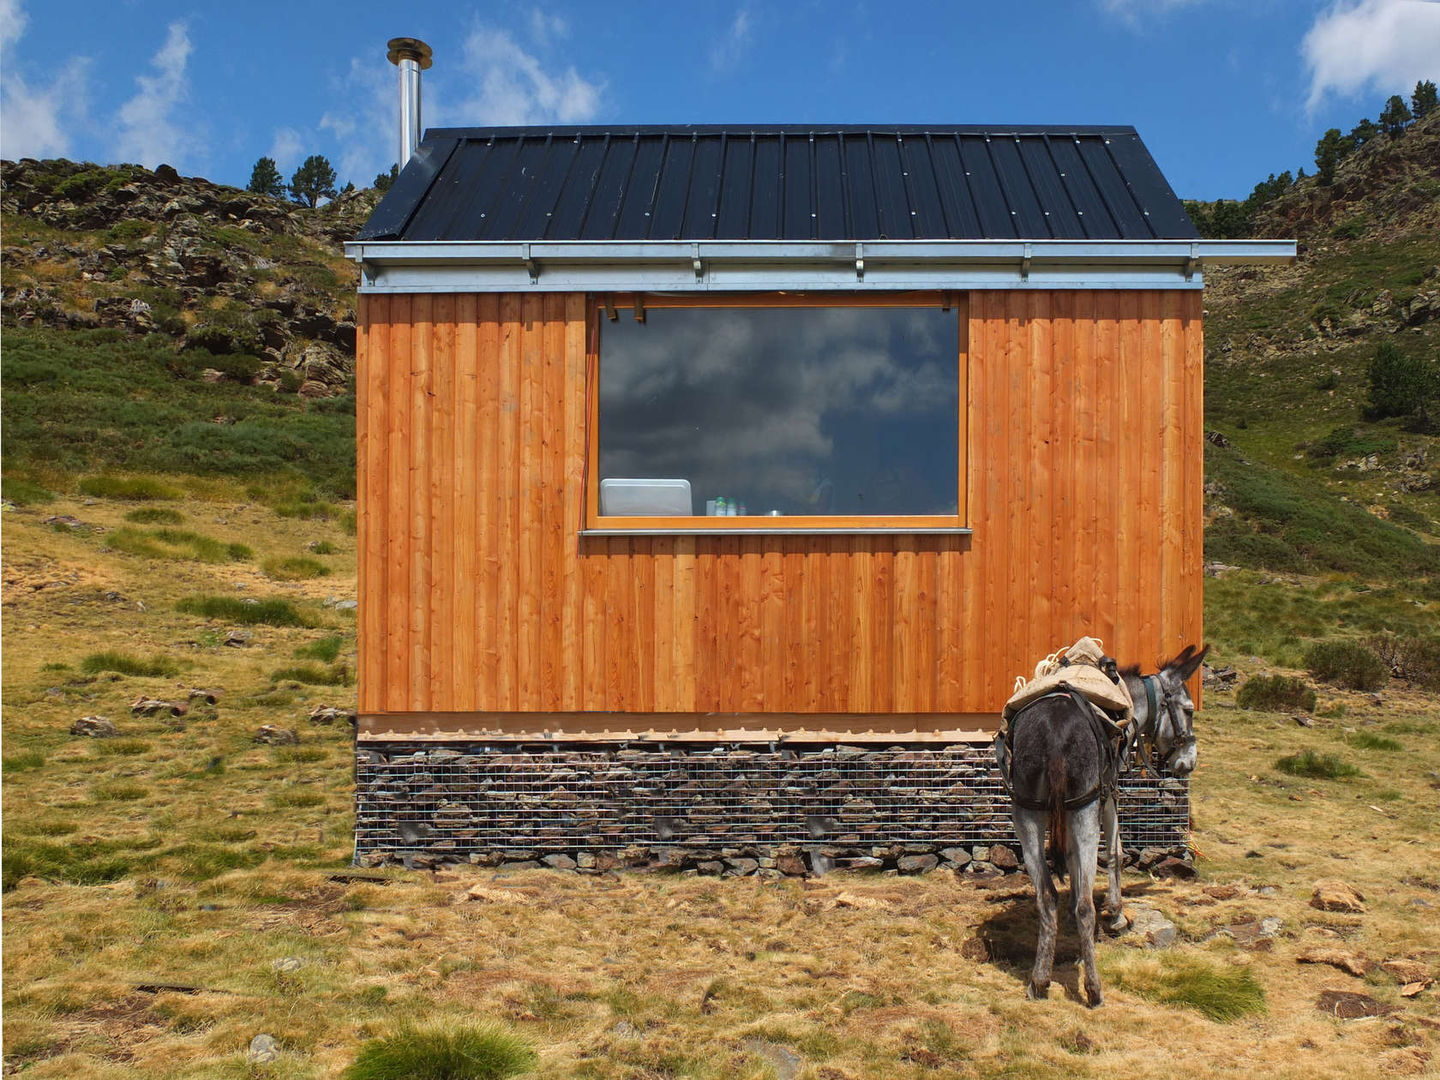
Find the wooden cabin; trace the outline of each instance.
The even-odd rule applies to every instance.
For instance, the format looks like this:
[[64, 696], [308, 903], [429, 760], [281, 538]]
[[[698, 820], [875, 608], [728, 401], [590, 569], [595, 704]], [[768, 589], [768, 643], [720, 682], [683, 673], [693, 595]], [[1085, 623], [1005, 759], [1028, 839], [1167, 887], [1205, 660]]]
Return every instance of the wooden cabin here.
[[[629, 847], [746, 850], [789, 843], [840, 852], [1007, 833], [984, 748], [1014, 681], [1043, 656], [1087, 633], [1122, 660], [1150, 664], [1202, 639], [1203, 270], [1207, 262], [1274, 262], [1294, 254], [1293, 242], [1203, 240], [1131, 127], [689, 127], [432, 129], [349, 250], [362, 268], [358, 340], [360, 853], [576, 853]], [[903, 806], [884, 803], [897, 775], [915, 779]], [[1172, 819], [1185, 811], [1183, 785], [1173, 780]], [[718, 792], [744, 789], [747, 809]]]

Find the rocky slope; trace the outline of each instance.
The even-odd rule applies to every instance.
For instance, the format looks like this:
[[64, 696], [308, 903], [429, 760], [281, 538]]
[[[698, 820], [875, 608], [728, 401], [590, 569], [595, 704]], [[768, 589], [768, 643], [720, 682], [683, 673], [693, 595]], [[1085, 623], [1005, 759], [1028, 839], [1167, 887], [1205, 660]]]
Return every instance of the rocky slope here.
[[76, 330], [106, 327], [137, 335], [164, 335], [178, 350], [258, 358], [259, 365], [217, 363], [204, 374], [212, 380], [229, 377], [315, 397], [342, 394], [354, 364], [356, 270], [342, 257], [340, 244], [360, 227], [378, 199], [373, 190], [351, 192], [315, 209], [180, 175], [166, 165], [152, 171], [136, 166], [100, 167], [69, 162], [25, 160], [0, 165], [0, 212], [3, 216], [1, 317], [6, 325]]

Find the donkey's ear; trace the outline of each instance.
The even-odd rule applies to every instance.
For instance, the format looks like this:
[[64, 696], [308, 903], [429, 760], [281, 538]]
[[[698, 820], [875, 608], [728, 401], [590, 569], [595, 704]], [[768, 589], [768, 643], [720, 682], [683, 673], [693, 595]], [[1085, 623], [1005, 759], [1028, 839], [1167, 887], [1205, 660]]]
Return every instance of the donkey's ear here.
[[1194, 646], [1188, 646], [1174, 661], [1171, 671], [1182, 681], [1188, 680], [1200, 666], [1210, 649], [1210, 645], [1206, 644], [1198, 653], [1194, 653]]

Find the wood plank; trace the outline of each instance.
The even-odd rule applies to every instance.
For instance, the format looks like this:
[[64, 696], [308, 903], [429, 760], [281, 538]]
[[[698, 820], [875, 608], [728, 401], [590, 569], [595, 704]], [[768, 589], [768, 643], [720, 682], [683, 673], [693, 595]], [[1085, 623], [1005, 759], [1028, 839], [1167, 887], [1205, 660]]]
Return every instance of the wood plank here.
[[917, 620], [919, 616], [919, 592], [917, 556], [914, 537], [896, 537], [893, 544], [893, 604], [892, 645], [893, 660], [892, 679], [892, 710], [903, 712], [917, 711], [919, 661]]
[[478, 303], [476, 294], [462, 294], [457, 297], [454, 352], [456, 395], [454, 486], [454, 554], [450, 584], [455, 605], [452, 661], [454, 674], [452, 708], [463, 712], [478, 709], [478, 606], [475, 600], [481, 593], [478, 577], [480, 530], [478, 519], [478, 447], [479, 399], [477, 359]]
[[615, 538], [608, 541], [608, 554], [606, 558], [606, 600], [603, 630], [606, 636], [606, 683], [604, 699], [606, 709], [624, 710], [632, 708], [634, 699], [632, 689], [636, 666], [633, 650], [633, 620], [629, 573], [631, 542], [630, 538]]
[[1163, 403], [1165, 391], [1162, 346], [1161, 294], [1155, 290], [1140, 292], [1140, 331], [1139, 356], [1143, 358], [1143, 371], [1137, 384], [1141, 422], [1138, 431], [1140, 470], [1138, 478], [1138, 538], [1136, 587], [1141, 655], [1156, 661], [1169, 655], [1160, 622], [1162, 517], [1160, 504], [1165, 415]]
[[563, 503], [559, 543], [562, 560], [561, 689], [561, 709], [579, 709], [584, 699], [582, 684], [585, 665], [582, 654], [586, 644], [583, 604], [584, 575], [577, 533], [583, 519], [583, 486], [585, 481], [586, 387], [587, 376], [586, 353], [587, 310], [584, 295], [567, 293], [565, 303], [563, 396]]
[[[1182, 519], [1182, 587], [1185, 593], [1183, 631], [1187, 642], [1202, 643], [1204, 639], [1203, 596], [1203, 566], [1204, 406], [1202, 296], [1186, 294], [1181, 302], [1184, 318], [1183, 435], [1180, 452], [1183, 458], [1182, 489], [1179, 502]], [[1198, 672], [1189, 682], [1190, 693], [1198, 708], [1202, 702], [1201, 677]]]
[[1026, 616], [1028, 610], [1029, 546], [1027, 532], [1032, 521], [1039, 522], [1041, 510], [1031, 499], [1033, 478], [1030, 468], [1033, 440], [1030, 428], [1030, 356], [1028, 327], [1031, 299], [1026, 293], [1006, 293], [1006, 337], [1005, 358], [1008, 400], [1008, 427], [1004, 453], [1007, 478], [1005, 595], [1008, 601], [1003, 623], [1005, 644], [1003, 683], [1006, 687], [1017, 673], [1029, 673], [1036, 658], [1031, 647], [1031, 627]]
[[719, 586], [718, 555], [721, 537], [691, 537], [696, 549], [696, 610], [695, 655], [696, 685], [695, 708], [701, 711], [716, 711], [720, 709], [722, 674], [720, 651], [717, 633], [721, 615], [717, 595]]
[[520, 709], [535, 709], [541, 706], [540, 684], [542, 639], [541, 608], [543, 545], [543, 522], [542, 439], [544, 428], [543, 376], [545, 295], [525, 293], [521, 302], [521, 338], [518, 411], [519, 491], [518, 495], [517, 578], [517, 701]]
[[497, 658], [496, 705], [503, 710], [521, 708], [518, 668], [520, 654], [518, 612], [519, 606], [521, 446], [520, 384], [523, 328], [521, 320], [521, 298], [515, 294], [503, 294], [500, 301], [499, 384], [496, 473], [498, 490], [497, 571], [498, 583], [495, 626]]
[[424, 676], [431, 693], [431, 708], [440, 712], [454, 709], [454, 685], [458, 674], [454, 666], [455, 594], [453, 587], [457, 519], [455, 511], [457, 394], [456, 377], [456, 297], [452, 294], [441, 294], [434, 297], [431, 357], [429, 484], [429, 538], [430, 560], [428, 614], [430, 633], [429, 665]]
[[784, 603], [783, 608], [784, 630], [783, 684], [782, 701], [789, 704], [803, 700], [807, 656], [805, 649], [803, 591], [803, 581], [807, 563], [808, 538], [790, 536], [783, 538], [782, 545]]
[[1160, 389], [1162, 415], [1158, 519], [1161, 531], [1156, 554], [1159, 564], [1156, 569], [1157, 585], [1160, 593], [1159, 624], [1163, 656], [1173, 656], [1186, 644], [1185, 633], [1182, 556], [1185, 500], [1183, 488], [1185, 423], [1184, 400], [1186, 390], [1181, 293], [1169, 291], [1161, 296], [1160, 329], [1161, 371]]
[[1010, 373], [1006, 347], [1008, 336], [1005, 293], [992, 292], [983, 294], [986, 311], [984, 360], [988, 386], [984, 408], [980, 410], [986, 428], [983, 454], [985, 480], [984, 527], [974, 538], [974, 549], [983, 579], [983, 616], [979, 637], [980, 703], [990, 703], [997, 711], [1008, 697], [1011, 676], [1008, 671], [1006, 620], [1012, 616], [1007, 604], [1010, 548], [1008, 544], [1009, 480]]
[[1075, 636], [1096, 634], [1095, 560], [1097, 548], [1102, 541], [1093, 495], [1096, 485], [1106, 481], [1100, 474], [1096, 452], [1096, 362], [1094, 352], [1094, 328], [1095, 292], [1081, 291], [1073, 295], [1071, 377], [1068, 381], [1073, 397], [1073, 406], [1070, 411], [1071, 449], [1068, 460], [1073, 494], [1072, 562], [1069, 574], [1070, 581], [1071, 609], [1075, 615]]
[[409, 483], [411, 491], [409, 507], [409, 607], [407, 624], [409, 640], [408, 698], [416, 709], [429, 710], [431, 698], [429, 679], [433, 625], [428, 616], [432, 559], [429, 541], [431, 525], [429, 476], [431, 463], [430, 433], [433, 420], [432, 406], [433, 296], [420, 293], [412, 301], [411, 371], [409, 409]]
[[1119, 571], [1121, 482], [1118, 459], [1118, 441], [1121, 435], [1122, 385], [1120, 381], [1120, 330], [1118, 297], [1115, 292], [1095, 293], [1096, 425], [1096, 455], [1100, 465], [1094, 499], [1101, 527], [1096, 552], [1095, 588], [1096, 606], [1094, 635], [1102, 640], [1109, 651], [1123, 662], [1134, 662], [1121, 651], [1117, 628], [1119, 596]]
[[562, 669], [570, 663], [563, 651], [563, 588], [566, 524], [564, 517], [565, 444], [566, 296], [557, 293], [544, 295], [540, 380], [539, 483], [540, 524], [539, 529], [540, 563], [538, 701], [541, 709], [552, 710], [559, 708], [562, 697]]
[[697, 708], [696, 699], [697, 668], [696, 659], [696, 577], [696, 541], [694, 537], [676, 537], [675, 541], [674, 586], [674, 625], [672, 670], [675, 683], [674, 703], [677, 711], [692, 711]]
[[[1028, 370], [1028, 500], [1029, 516], [1025, 557], [1029, 572], [1020, 579], [1028, 599], [1028, 617], [1025, 621], [1026, 642], [1022, 655], [1033, 669], [1034, 662], [1068, 643], [1059, 640], [1052, 618], [1056, 544], [1061, 508], [1054, 502], [1054, 412], [1063, 404], [1054, 398], [1053, 310], [1049, 291], [1036, 291], [1030, 294], [1029, 325], [1025, 340]], [[1016, 457], [1017, 464], [1027, 459]]]
[[915, 542], [916, 616], [914, 620], [914, 645], [916, 656], [913, 677], [915, 689], [912, 698], [913, 711], [929, 712], [935, 709], [936, 688], [938, 679], [935, 628], [939, 623], [936, 607], [937, 585], [937, 560], [936, 545], [940, 537], [917, 537]]
[[418, 707], [410, 692], [409, 592], [410, 588], [410, 431], [412, 303], [409, 296], [391, 296], [389, 372], [386, 389], [388, 442], [387, 511], [385, 520], [386, 562], [386, 627], [384, 644], [386, 708], [394, 711]]
[[1075, 294], [1071, 291], [1057, 291], [1051, 294], [1052, 329], [1050, 355], [1052, 408], [1050, 420], [1052, 433], [1049, 503], [1052, 507], [1051, 549], [1050, 554], [1051, 640], [1069, 644], [1080, 635], [1074, 584], [1074, 571], [1080, 544], [1093, 542], [1093, 538], [1083, 535], [1078, 528], [1079, 509], [1075, 501], [1075, 431], [1074, 414], [1078, 391], [1078, 380], [1074, 360], [1074, 316]]
[[375, 711], [384, 707], [384, 653], [385, 551], [384, 547], [386, 454], [388, 448], [384, 408], [389, 346], [389, 297], [360, 296], [357, 311], [357, 589], [359, 624], [357, 648], [357, 700], [362, 710]]
[[896, 537], [874, 537], [874, 552], [871, 562], [872, 574], [870, 608], [872, 619], [871, 640], [873, 644], [873, 669], [871, 677], [872, 712], [889, 712], [895, 710], [894, 620], [894, 574]]
[[651, 706], [652, 711], [672, 712], [677, 710], [674, 664], [675, 612], [675, 537], [656, 537], [651, 540], [650, 562], [652, 567], [651, 630], [648, 646], [652, 657]]
[[778, 536], [761, 539], [759, 600], [760, 608], [760, 660], [761, 674], [758, 707], [763, 710], [781, 708], [785, 700], [786, 649], [784, 616], [785, 612], [784, 540]]
[[1137, 436], [1143, 405], [1139, 391], [1139, 383], [1145, 376], [1139, 294], [1132, 292], [1118, 294], [1120, 326], [1118, 383], [1120, 411], [1116, 451], [1116, 476], [1119, 495], [1118, 564], [1115, 605], [1118, 623], [1116, 641], [1117, 656], [1133, 657], [1147, 665], [1154, 659], [1144, 654], [1146, 645], [1139, 631], [1140, 612], [1137, 606], [1141, 601], [1137, 588], [1142, 541], [1138, 484], [1142, 474], [1141, 448], [1144, 440]]
[[499, 627], [500, 594], [505, 558], [501, 549], [503, 492], [506, 481], [501, 475], [502, 326], [500, 297], [495, 294], [482, 294], [477, 300], [477, 348], [476, 367], [478, 395], [476, 509], [478, 572], [475, 597], [477, 648], [476, 696], [483, 709], [501, 709], [500, 670], [502, 663], [502, 648], [509, 648], [508, 640], [502, 644]]
[[849, 615], [847, 680], [848, 684], [848, 708], [859, 713], [873, 709], [873, 670], [874, 628], [872, 575], [874, 538], [867, 536], [851, 537], [848, 565]]

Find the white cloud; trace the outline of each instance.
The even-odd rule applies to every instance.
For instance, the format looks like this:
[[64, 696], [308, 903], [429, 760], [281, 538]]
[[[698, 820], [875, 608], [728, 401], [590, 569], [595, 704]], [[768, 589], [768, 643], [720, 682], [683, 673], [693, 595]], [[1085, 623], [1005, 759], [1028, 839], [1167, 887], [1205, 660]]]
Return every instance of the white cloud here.
[[18, 71], [13, 50], [23, 35], [28, 20], [17, 0], [0, 0], [0, 46], [5, 52], [3, 73], [0, 77], [0, 157], [13, 160], [23, 157], [46, 157], [67, 156], [71, 149], [71, 129], [84, 119], [86, 108], [86, 88], [89, 60], [78, 57], [66, 62], [48, 85], [32, 87]]
[[[433, 67], [424, 73], [422, 85], [422, 127], [506, 125], [585, 122], [597, 116], [604, 91], [603, 81], [582, 76], [574, 67], [551, 62], [549, 44], [569, 32], [565, 20], [535, 10], [522, 22], [520, 31], [531, 44], [522, 44], [510, 30], [477, 24], [461, 45], [458, 55], [448, 49], [437, 53]], [[333, 91], [340, 104], [324, 113], [317, 126], [332, 134], [342, 147], [332, 157], [341, 178], [364, 186], [398, 159], [398, 82], [395, 70], [380, 54], [354, 58]]]
[[305, 142], [300, 132], [291, 127], [283, 127], [276, 130], [268, 156], [274, 160], [282, 173], [289, 172], [300, 163], [302, 154], [305, 149]]
[[[463, 48], [460, 74], [469, 91], [454, 107], [439, 110], [454, 117], [456, 123], [470, 125], [515, 125], [551, 122], [576, 123], [593, 119], [598, 110], [604, 83], [587, 80], [572, 66], [560, 71], [547, 69], [540, 59], [520, 45], [508, 31], [478, 26], [468, 37]], [[453, 86], [456, 80], [446, 72], [444, 86]]]
[[150, 61], [155, 73], [136, 76], [137, 93], [122, 105], [116, 116], [118, 128], [113, 152], [122, 160], [136, 162], [152, 168], [163, 162], [174, 165], [184, 156], [194, 157], [196, 150], [196, 133], [192, 130], [184, 130], [173, 114], [185, 98], [188, 90], [186, 70], [192, 47], [185, 24], [177, 21], [169, 26], [165, 43]]
[[752, 33], [751, 19], [748, 7], [742, 7], [736, 14], [727, 31], [713, 46], [710, 53], [710, 65], [714, 72], [726, 72], [736, 65], [749, 44]]
[[1419, 79], [1434, 78], [1440, 65], [1440, 4], [1431, 0], [1341, 0], [1319, 15], [1303, 40], [1301, 51], [1311, 76], [1307, 107], [1313, 111], [1330, 92], [1352, 97], [1362, 93], [1408, 93]]

